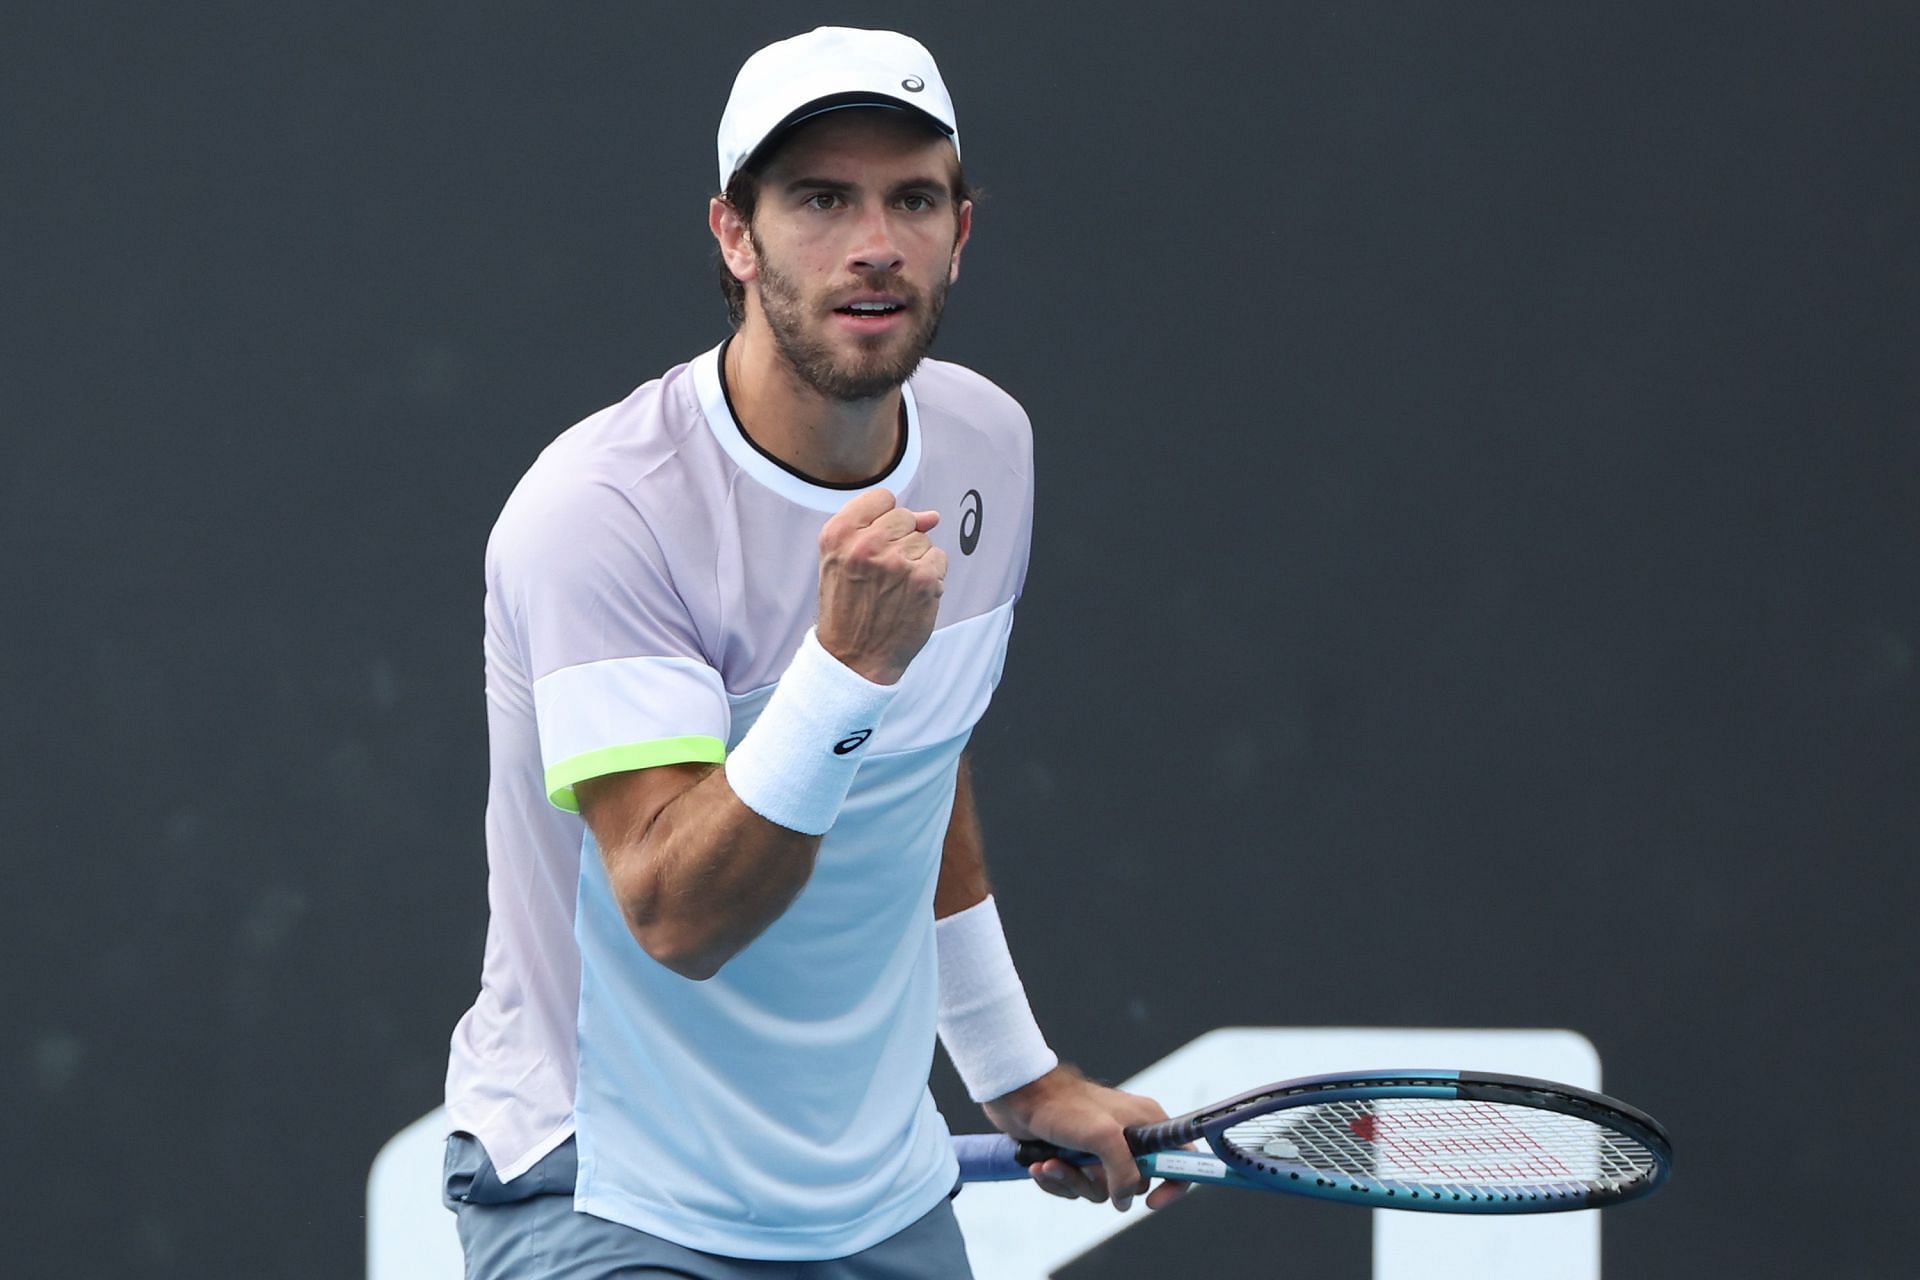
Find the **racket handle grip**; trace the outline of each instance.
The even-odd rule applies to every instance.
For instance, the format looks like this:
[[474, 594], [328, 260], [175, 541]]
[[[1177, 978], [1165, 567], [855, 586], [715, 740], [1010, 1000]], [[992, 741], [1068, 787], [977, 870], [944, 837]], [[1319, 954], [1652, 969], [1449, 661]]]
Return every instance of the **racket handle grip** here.
[[[1074, 1159], [1074, 1153], [1068, 1153], [1056, 1145], [1040, 1140], [1025, 1140], [1018, 1143], [1015, 1150], [1015, 1157], [1023, 1167], [1049, 1159], [1060, 1157]], [[1085, 1162], [1086, 1157], [1082, 1156], [1078, 1162]]]
[[[960, 1164], [962, 1182], [1015, 1180], [1029, 1177], [1029, 1165], [1057, 1157], [1081, 1165], [1093, 1164], [1098, 1158], [1089, 1153], [1068, 1151], [1051, 1143], [1039, 1140], [1017, 1141], [1001, 1134], [973, 1134], [952, 1136], [953, 1149]], [[1130, 1129], [1127, 1137], [1137, 1153], [1142, 1149]]]
[[960, 1177], [963, 1182], [1005, 1181], [1026, 1179], [1029, 1175], [1027, 1165], [1019, 1160], [1018, 1147], [1031, 1144], [1016, 1144], [1014, 1140], [1001, 1134], [953, 1135], [953, 1149], [960, 1166]]
[[[1183, 1120], [1175, 1119], [1151, 1125], [1129, 1127], [1124, 1131], [1131, 1151], [1137, 1157], [1152, 1151], [1168, 1149], [1182, 1145], [1193, 1137]], [[1090, 1153], [1071, 1151], [1041, 1140], [1024, 1140], [1017, 1145], [1017, 1157], [1025, 1165], [1057, 1157], [1079, 1165], [1095, 1163], [1098, 1158]]]

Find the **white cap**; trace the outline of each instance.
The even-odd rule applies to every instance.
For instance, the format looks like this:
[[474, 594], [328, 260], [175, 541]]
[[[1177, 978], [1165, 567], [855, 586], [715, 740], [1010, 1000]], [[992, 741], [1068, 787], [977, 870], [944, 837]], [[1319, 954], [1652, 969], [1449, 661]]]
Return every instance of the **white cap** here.
[[957, 155], [959, 142], [952, 100], [929, 51], [916, 40], [895, 32], [836, 27], [824, 27], [764, 47], [749, 58], [738, 73], [718, 131], [718, 159], [721, 190], [765, 141], [809, 117], [845, 107], [882, 106], [916, 111], [952, 140]]

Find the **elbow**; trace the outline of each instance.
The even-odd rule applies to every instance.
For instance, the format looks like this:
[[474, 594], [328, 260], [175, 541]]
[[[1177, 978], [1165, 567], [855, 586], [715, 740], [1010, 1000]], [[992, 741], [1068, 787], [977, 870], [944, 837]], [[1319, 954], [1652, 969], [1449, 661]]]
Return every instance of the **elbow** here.
[[655, 903], [622, 901], [622, 912], [630, 934], [649, 958], [682, 977], [699, 983], [716, 975], [733, 953], [690, 923], [663, 918]]
[[705, 981], [715, 975], [739, 948], [726, 946], [726, 940], [716, 932], [714, 920], [688, 908], [670, 884], [663, 882], [653, 860], [640, 858], [609, 859], [610, 879], [614, 897], [630, 935], [649, 958], [676, 974], [693, 981]]
[[640, 945], [650, 958], [679, 976], [695, 982], [704, 982], [717, 974], [731, 955], [713, 949], [686, 945], [675, 940], [660, 938], [655, 932], [643, 937], [636, 931]]

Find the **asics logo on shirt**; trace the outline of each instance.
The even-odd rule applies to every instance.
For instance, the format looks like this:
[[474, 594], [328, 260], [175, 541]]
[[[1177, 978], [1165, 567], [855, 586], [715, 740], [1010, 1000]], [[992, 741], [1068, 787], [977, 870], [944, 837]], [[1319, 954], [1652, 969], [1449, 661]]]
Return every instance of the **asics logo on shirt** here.
[[834, 744], [833, 753], [843, 756], [852, 752], [864, 744], [873, 731], [870, 727], [854, 733]]
[[980, 537], [983, 514], [983, 500], [978, 490], [971, 489], [963, 496], [959, 529], [959, 540], [962, 553], [970, 556], [976, 548]]

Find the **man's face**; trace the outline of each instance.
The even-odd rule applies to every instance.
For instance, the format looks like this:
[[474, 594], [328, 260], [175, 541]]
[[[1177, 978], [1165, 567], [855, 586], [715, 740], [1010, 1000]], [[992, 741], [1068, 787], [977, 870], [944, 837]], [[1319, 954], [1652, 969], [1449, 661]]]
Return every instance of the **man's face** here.
[[957, 162], [950, 144], [899, 112], [883, 109], [848, 109], [827, 114], [795, 131], [761, 176], [758, 201], [748, 239], [754, 255], [748, 287], [782, 357], [803, 383], [832, 400], [871, 400], [892, 391], [912, 373], [931, 346], [970, 225], [971, 206], [953, 203]]

